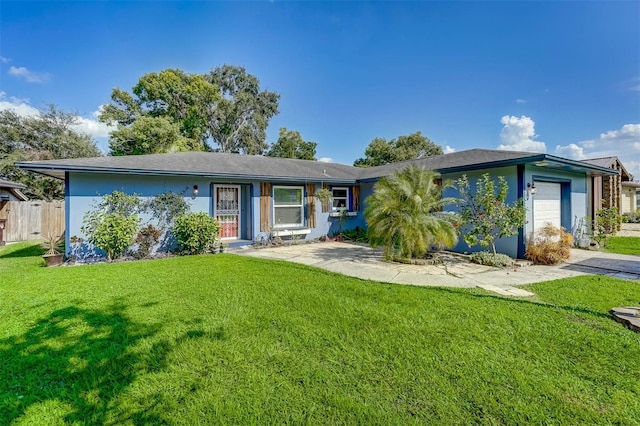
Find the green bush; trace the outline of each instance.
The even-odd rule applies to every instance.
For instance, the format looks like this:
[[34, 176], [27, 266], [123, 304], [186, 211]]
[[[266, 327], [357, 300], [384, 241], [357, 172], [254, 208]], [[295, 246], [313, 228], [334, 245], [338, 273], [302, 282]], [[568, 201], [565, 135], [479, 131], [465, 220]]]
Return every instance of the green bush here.
[[219, 237], [220, 225], [216, 219], [203, 212], [197, 213], [181, 214], [176, 217], [173, 229], [173, 233], [179, 245], [179, 252], [186, 254], [199, 254], [213, 251]]
[[135, 213], [127, 216], [119, 213], [106, 213], [103, 211], [93, 211], [87, 213], [83, 220], [82, 232], [87, 236], [89, 242], [106, 253], [108, 262], [120, 257], [125, 250], [132, 244], [137, 233], [140, 221], [139, 217]]
[[369, 242], [368, 232], [366, 228], [365, 229], [358, 227], [343, 231], [341, 234], [344, 239], [349, 241], [353, 241], [365, 243]]
[[625, 213], [621, 216], [623, 216], [623, 222], [628, 223], [640, 223], [640, 212], [633, 212], [629, 213]]
[[484, 251], [479, 252], [471, 254], [471, 262], [478, 264], [489, 266], [498, 267], [509, 267], [514, 265], [514, 260], [508, 256], [504, 254], [498, 253], [495, 254], [490, 252]]

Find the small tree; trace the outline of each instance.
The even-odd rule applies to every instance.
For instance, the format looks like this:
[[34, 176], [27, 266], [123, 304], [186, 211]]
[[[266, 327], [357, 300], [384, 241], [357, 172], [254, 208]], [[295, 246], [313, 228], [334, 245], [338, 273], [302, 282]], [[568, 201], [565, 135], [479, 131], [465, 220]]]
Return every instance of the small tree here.
[[435, 172], [415, 166], [411, 166], [382, 179], [375, 184], [373, 194], [367, 200], [364, 214], [368, 224], [370, 240], [373, 246], [384, 246], [384, 256], [389, 259], [398, 256], [403, 258], [422, 257], [433, 247], [452, 247], [457, 241], [457, 234], [451, 221], [447, 219], [441, 211], [444, 206], [455, 200], [448, 198], [442, 198], [442, 188], [434, 180], [436, 176]]
[[602, 208], [596, 211], [593, 223], [593, 238], [600, 244], [606, 245], [607, 237], [615, 236], [622, 222], [622, 217], [618, 212], [616, 207], [613, 206], [608, 208]]
[[201, 254], [214, 249], [219, 236], [220, 226], [216, 219], [203, 212], [198, 213], [181, 214], [176, 217], [173, 231], [179, 246], [180, 251], [186, 254]]
[[498, 184], [486, 173], [476, 182], [476, 191], [472, 192], [466, 174], [456, 182], [461, 198], [459, 213], [462, 221], [466, 227], [463, 239], [470, 247], [479, 244], [485, 248], [491, 246], [494, 255], [496, 254], [495, 241], [500, 238], [516, 235], [525, 222], [526, 210], [523, 200], [519, 198], [511, 204], [506, 203], [508, 192], [508, 184], [503, 176], [498, 177]]

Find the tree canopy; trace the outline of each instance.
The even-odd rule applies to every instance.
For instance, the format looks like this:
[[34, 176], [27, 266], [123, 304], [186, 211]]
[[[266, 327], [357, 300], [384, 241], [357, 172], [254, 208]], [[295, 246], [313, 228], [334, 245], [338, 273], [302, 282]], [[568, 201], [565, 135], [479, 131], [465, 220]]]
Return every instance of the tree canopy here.
[[442, 148], [418, 131], [418, 132], [405, 136], [400, 136], [396, 139], [387, 140], [383, 138], [375, 138], [367, 147], [365, 151], [365, 157], [357, 159], [354, 163], [354, 166], [361, 167], [371, 167], [385, 164], [443, 154]]
[[260, 154], [267, 148], [266, 137], [266, 128], [271, 117], [277, 113], [279, 96], [276, 92], [260, 91], [259, 81], [242, 67], [223, 65], [204, 75], [190, 74], [178, 69], [169, 69], [143, 75], [130, 93], [117, 88], [113, 89], [111, 96], [112, 102], [104, 107], [98, 119], [108, 124], [117, 123], [118, 128], [111, 133], [109, 142], [112, 155], [144, 154], [180, 151], [207, 150], [253, 154]]
[[206, 80], [220, 89], [223, 98], [212, 108], [208, 109], [207, 117], [208, 133], [213, 142], [218, 145], [218, 150], [222, 152], [233, 152], [251, 154], [261, 154], [267, 149], [266, 136], [266, 129], [271, 118], [279, 112], [278, 108], [279, 94], [275, 92], [261, 91], [259, 81], [255, 76], [247, 73], [244, 67], [229, 65], [225, 64], [212, 70], [209, 74], [205, 75]]
[[69, 158], [93, 157], [102, 155], [89, 135], [77, 132], [72, 127], [77, 121], [76, 115], [59, 109], [54, 105], [50, 105], [47, 109], [40, 111], [40, 115], [32, 116], [22, 116], [11, 110], [0, 111], [0, 177], [5, 179], [24, 184], [28, 187], [23, 192], [30, 198], [48, 200], [64, 198], [64, 183], [60, 180], [21, 170], [15, 166], [15, 162]]
[[304, 141], [302, 137], [298, 131], [288, 130], [284, 127], [279, 128], [279, 137], [276, 143], [271, 146], [265, 155], [272, 157], [279, 157], [300, 159], [309, 160], [315, 160], [317, 143], [314, 142]]

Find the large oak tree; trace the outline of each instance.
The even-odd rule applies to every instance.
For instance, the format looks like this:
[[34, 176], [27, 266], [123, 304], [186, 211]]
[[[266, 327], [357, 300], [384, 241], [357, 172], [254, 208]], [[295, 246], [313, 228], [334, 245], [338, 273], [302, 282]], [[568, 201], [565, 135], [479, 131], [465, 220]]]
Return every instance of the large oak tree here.
[[131, 93], [115, 88], [111, 94], [112, 102], [104, 107], [99, 120], [109, 124], [117, 123], [118, 128], [110, 134], [111, 155], [143, 154], [179, 151], [208, 150], [253, 154], [262, 153], [266, 148], [266, 128], [271, 117], [277, 113], [279, 96], [276, 92], [260, 91], [259, 81], [242, 67], [223, 65], [204, 75], [190, 74], [178, 69], [169, 69], [156, 73], [145, 74], [132, 89]]
[[357, 159], [354, 163], [354, 166], [363, 167], [371, 167], [385, 164], [443, 154], [443, 149], [419, 131], [413, 134], [405, 136], [400, 136], [396, 139], [387, 140], [383, 138], [375, 138], [367, 147], [365, 151], [365, 157]]

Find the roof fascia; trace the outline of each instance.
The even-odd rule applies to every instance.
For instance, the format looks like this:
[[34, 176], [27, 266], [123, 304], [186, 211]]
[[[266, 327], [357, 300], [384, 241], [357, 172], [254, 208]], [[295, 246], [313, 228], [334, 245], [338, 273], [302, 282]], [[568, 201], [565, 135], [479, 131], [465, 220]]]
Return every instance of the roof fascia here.
[[356, 183], [356, 179], [334, 178], [325, 176], [320, 177], [271, 176], [234, 174], [217, 174], [193, 172], [184, 172], [138, 169], [122, 169], [103, 167], [65, 166], [40, 165], [31, 163], [15, 163], [19, 168], [48, 175], [46, 171], [67, 172], [92, 173], [121, 174], [146, 175], [161, 176], [179, 176], [213, 178], [236, 179], [268, 181], [289, 182], [295, 181], [306, 182], [324, 182], [350, 184]]

